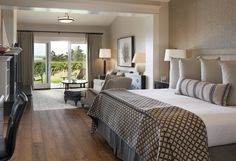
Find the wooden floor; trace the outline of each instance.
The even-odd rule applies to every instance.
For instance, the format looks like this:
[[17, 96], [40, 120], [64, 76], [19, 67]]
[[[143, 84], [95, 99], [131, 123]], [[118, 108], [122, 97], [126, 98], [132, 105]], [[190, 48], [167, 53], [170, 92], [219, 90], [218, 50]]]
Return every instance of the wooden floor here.
[[17, 140], [16, 149], [11, 161], [118, 161], [114, 155], [113, 155], [112, 151], [106, 142], [98, 134], [92, 135], [89, 133], [91, 121], [90, 118], [86, 115], [86, 111], [80, 108], [74, 109], [57, 110], [45, 111], [32, 111], [32, 102], [31, 104], [27, 109], [22, 119], [18, 133]]

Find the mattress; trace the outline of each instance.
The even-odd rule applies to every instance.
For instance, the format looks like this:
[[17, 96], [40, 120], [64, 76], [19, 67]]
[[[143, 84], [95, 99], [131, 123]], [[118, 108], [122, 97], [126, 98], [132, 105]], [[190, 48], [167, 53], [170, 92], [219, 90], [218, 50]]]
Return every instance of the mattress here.
[[191, 112], [192, 112], [197, 115], [203, 120], [205, 124], [207, 129], [208, 141], [208, 146], [210, 147], [229, 144], [236, 143], [236, 106], [226, 106], [228, 107], [216, 105], [197, 99], [185, 96], [180, 95], [176, 95], [174, 89], [153, 89], [151, 90], [131, 90], [131, 92], [145, 96], [150, 98], [157, 99], [163, 102], [182, 108]]

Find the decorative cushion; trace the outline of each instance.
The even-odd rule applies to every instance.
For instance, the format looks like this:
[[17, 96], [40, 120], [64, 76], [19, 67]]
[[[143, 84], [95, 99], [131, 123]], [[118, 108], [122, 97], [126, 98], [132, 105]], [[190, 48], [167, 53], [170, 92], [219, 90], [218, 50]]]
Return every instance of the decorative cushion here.
[[215, 104], [225, 106], [227, 105], [227, 99], [229, 94], [230, 88], [230, 84], [217, 84], [205, 82], [197, 81], [199, 80], [185, 79], [180, 79], [177, 87], [176, 94], [179, 94], [188, 96], [196, 98]]
[[236, 76], [235, 72], [236, 66], [236, 61], [221, 61], [220, 63], [222, 72], [222, 76], [223, 82], [224, 84], [229, 83], [230, 83], [232, 87], [231, 88], [229, 95], [228, 101], [228, 105], [230, 105], [235, 106], [236, 104]]
[[192, 79], [201, 80], [201, 70], [200, 61], [196, 59], [180, 59], [179, 64], [179, 74], [180, 78], [185, 78]]
[[121, 72], [119, 71], [115, 74], [118, 76], [125, 76], [124, 72]]
[[201, 66], [201, 81], [205, 81], [215, 83], [222, 83], [222, 75], [221, 68], [219, 62], [220, 58], [216, 59], [206, 59], [200, 58]]
[[119, 77], [111, 79], [106, 83], [106, 85], [104, 86], [104, 90], [109, 89], [115, 88], [119, 88], [130, 89], [132, 80], [131, 78], [123, 77]]
[[124, 77], [120, 75], [113, 75], [107, 74], [109, 75], [106, 75], [105, 81], [103, 85], [101, 90], [105, 90], [104, 89], [106, 86], [107, 82], [111, 79], [117, 78], [120, 77]]
[[170, 63], [170, 69], [169, 78], [170, 76], [169, 81], [169, 88], [174, 89], [176, 88], [177, 83], [179, 79], [179, 60], [181, 59], [177, 58], [171, 58]]

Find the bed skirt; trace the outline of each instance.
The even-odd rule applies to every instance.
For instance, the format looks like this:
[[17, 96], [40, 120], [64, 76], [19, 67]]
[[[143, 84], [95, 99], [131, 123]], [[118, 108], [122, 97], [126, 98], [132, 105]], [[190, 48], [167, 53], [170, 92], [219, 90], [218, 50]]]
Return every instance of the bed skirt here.
[[[98, 120], [98, 126], [97, 131], [98, 129], [99, 134], [101, 134], [106, 141], [113, 150], [114, 155], [118, 157], [120, 159], [124, 161], [144, 161], [139, 155], [122, 140], [118, 135], [103, 122], [100, 120]], [[235, 161], [236, 159], [236, 144], [232, 144], [230, 145], [218, 146], [209, 148], [210, 156], [211, 161]]]

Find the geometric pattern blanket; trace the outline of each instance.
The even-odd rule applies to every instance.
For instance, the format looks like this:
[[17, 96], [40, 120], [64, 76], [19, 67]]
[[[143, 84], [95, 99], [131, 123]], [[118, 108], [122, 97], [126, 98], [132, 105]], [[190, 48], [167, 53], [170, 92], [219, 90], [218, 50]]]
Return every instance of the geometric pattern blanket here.
[[135, 150], [138, 155], [143, 159], [147, 161], [209, 161], [207, 134], [206, 128], [204, 122], [196, 115], [184, 109], [167, 104], [154, 99], [135, 94], [123, 89], [114, 90], [106, 90], [102, 92], [96, 97], [92, 106], [87, 114], [93, 118], [92, 132], [96, 132], [96, 120], [101, 120], [113, 130], [119, 137], [125, 141], [128, 146]]

